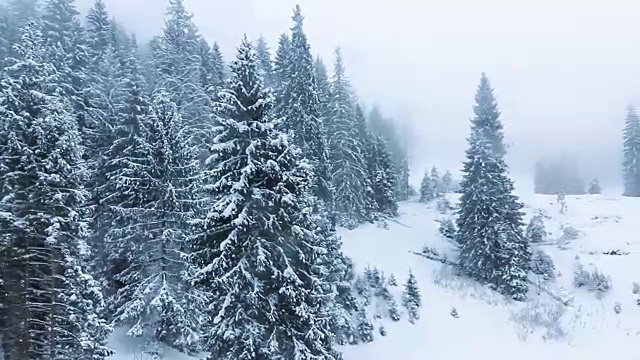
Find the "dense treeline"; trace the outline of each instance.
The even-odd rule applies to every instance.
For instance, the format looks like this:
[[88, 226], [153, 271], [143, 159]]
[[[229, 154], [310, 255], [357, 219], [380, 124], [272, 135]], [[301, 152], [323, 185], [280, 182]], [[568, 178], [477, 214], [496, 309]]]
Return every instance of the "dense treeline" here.
[[534, 171], [534, 189], [536, 194], [558, 194], [562, 192], [568, 195], [581, 195], [586, 193], [587, 187], [577, 165], [569, 157], [560, 157], [562, 158], [547, 159], [541, 160], [537, 162]]
[[6, 360], [103, 359], [111, 354], [106, 342], [114, 326], [150, 340], [146, 351], [161, 357], [161, 343], [186, 353], [209, 352], [211, 359], [340, 359], [334, 344], [357, 343], [367, 319], [352, 293], [353, 265], [343, 254], [336, 226], [352, 227], [398, 214], [397, 202], [410, 196], [407, 152], [392, 122], [375, 107], [368, 112], [359, 104], [338, 48], [330, 75], [322, 59], [314, 59], [303, 28], [303, 15], [296, 6], [291, 30], [281, 36], [273, 54], [265, 40], [242, 40], [232, 61], [226, 63], [217, 44], [210, 44], [199, 32], [182, 0], [170, 0], [163, 32], [143, 46], [111, 18], [102, 0], [98, 0], [83, 20], [71, 0], [8, 0], [0, 10], [0, 351]]

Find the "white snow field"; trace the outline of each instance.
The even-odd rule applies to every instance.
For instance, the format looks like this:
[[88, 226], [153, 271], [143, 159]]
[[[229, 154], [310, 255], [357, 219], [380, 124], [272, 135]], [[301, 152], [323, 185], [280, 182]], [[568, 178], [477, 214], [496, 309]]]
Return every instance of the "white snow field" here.
[[[388, 230], [370, 223], [351, 231], [341, 229], [345, 251], [354, 261], [360, 273], [366, 266], [375, 266], [387, 275], [394, 274], [399, 286], [391, 287], [402, 313], [401, 321], [375, 320], [375, 342], [342, 348], [346, 360], [389, 360], [520, 359], [597, 359], [640, 360], [640, 294], [633, 293], [633, 282], [640, 282], [640, 199], [601, 195], [567, 196], [568, 212], [562, 216], [554, 196], [522, 196], [526, 206], [526, 223], [535, 212], [544, 212], [549, 241], [534, 247], [548, 253], [556, 264], [557, 280], [545, 286], [553, 293], [571, 302], [568, 308], [532, 286], [528, 302], [519, 303], [508, 300], [471, 281], [454, 276], [452, 268], [410, 253], [410, 251], [420, 252], [425, 244], [444, 252], [451, 251], [451, 244], [439, 234], [436, 219], [448, 217], [437, 212], [434, 205], [426, 205], [410, 201], [401, 204], [399, 219], [388, 222]], [[421, 287], [422, 303], [419, 320], [414, 324], [409, 323], [401, 302], [401, 292], [410, 267]], [[612, 278], [612, 289], [604, 294], [573, 286], [574, 270], [578, 261], [588, 270], [596, 269]], [[123, 334], [115, 333], [112, 344], [119, 353], [113, 360], [143, 360], [136, 345]], [[571, 240], [563, 238], [561, 228], [568, 225], [579, 231], [578, 238]], [[186, 356], [167, 352], [165, 359], [188, 360]], [[379, 321], [384, 321], [387, 336], [381, 336], [378, 331]], [[603, 251], [619, 250], [622, 255], [603, 255]], [[451, 316], [454, 306], [459, 317]]]

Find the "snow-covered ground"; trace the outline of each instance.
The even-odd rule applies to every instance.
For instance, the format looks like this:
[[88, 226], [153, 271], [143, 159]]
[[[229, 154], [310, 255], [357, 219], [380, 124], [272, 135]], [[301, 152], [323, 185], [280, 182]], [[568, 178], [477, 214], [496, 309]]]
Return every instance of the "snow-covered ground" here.
[[[361, 271], [368, 266], [376, 266], [387, 275], [394, 274], [400, 286], [391, 288], [399, 305], [403, 284], [410, 268], [417, 278], [423, 297], [419, 320], [414, 324], [409, 324], [405, 313], [399, 322], [383, 321], [388, 335], [382, 337], [376, 329], [372, 343], [342, 348], [346, 360], [503, 359], [613, 359], [628, 360], [640, 359], [640, 295], [632, 292], [634, 282], [640, 282], [640, 200], [615, 196], [567, 196], [568, 212], [561, 216], [555, 197], [535, 195], [522, 197], [526, 205], [527, 221], [536, 211], [545, 214], [545, 223], [549, 236], [547, 243], [535, 247], [551, 255], [559, 274], [556, 282], [548, 285], [549, 290], [564, 299], [572, 299], [570, 307], [566, 307], [532, 287], [529, 301], [515, 304], [474, 283], [452, 275], [452, 270], [436, 262], [417, 256], [409, 251], [420, 252], [425, 244], [445, 252], [450, 249], [450, 244], [438, 234], [436, 219], [447, 216], [438, 213], [434, 207], [409, 201], [401, 204], [401, 214], [397, 221], [389, 222], [387, 230], [371, 223], [350, 231], [341, 229], [345, 250]], [[573, 272], [578, 261], [588, 270], [596, 269], [611, 277], [613, 288], [603, 296], [573, 285]], [[121, 334], [116, 334], [112, 343], [119, 351], [118, 360], [141, 359], [134, 345]], [[579, 231], [579, 238], [563, 241], [561, 227], [570, 225]], [[167, 354], [166, 359], [187, 360], [186, 356]], [[609, 250], [619, 250], [624, 255], [604, 255]], [[459, 317], [451, 316], [454, 307]], [[613, 309], [619, 304], [619, 314]]]

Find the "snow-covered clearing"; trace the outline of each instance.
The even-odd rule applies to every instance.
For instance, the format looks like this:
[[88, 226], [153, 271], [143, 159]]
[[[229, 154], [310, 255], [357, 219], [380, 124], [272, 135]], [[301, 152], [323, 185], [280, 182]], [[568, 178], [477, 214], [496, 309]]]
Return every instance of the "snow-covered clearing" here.
[[[570, 307], [564, 307], [546, 295], [537, 295], [536, 289], [532, 287], [529, 301], [522, 303], [511, 302], [471, 282], [454, 276], [450, 268], [410, 253], [412, 251], [420, 252], [425, 244], [445, 252], [452, 247], [439, 234], [436, 219], [446, 217], [435, 210], [435, 206], [411, 202], [401, 203], [401, 216], [385, 229], [374, 224], [362, 226], [352, 231], [341, 230], [345, 251], [355, 262], [359, 270], [374, 265], [387, 275], [394, 274], [399, 286], [390, 288], [400, 306], [402, 286], [411, 268], [419, 283], [423, 296], [419, 319], [414, 325], [408, 322], [402, 306], [402, 319], [398, 322], [384, 320], [387, 336], [381, 336], [377, 328], [382, 320], [377, 320], [374, 343], [341, 348], [347, 360], [495, 359], [640, 359], [640, 294], [633, 294], [633, 282], [640, 282], [640, 199], [603, 196], [567, 196], [568, 212], [561, 216], [554, 196], [524, 196], [528, 221], [534, 213], [542, 211], [549, 236], [547, 242], [535, 247], [548, 253], [554, 260], [559, 277], [548, 289], [564, 299], [573, 299]], [[602, 296], [573, 285], [573, 272], [578, 261], [588, 270], [596, 269], [612, 278], [613, 289]], [[117, 332], [112, 343], [120, 353], [113, 359], [124, 360], [142, 359], [134, 344]], [[579, 231], [577, 240], [562, 239], [562, 226], [572, 226]], [[166, 359], [187, 360], [185, 356], [167, 354]], [[619, 250], [620, 255], [605, 255], [612, 250]], [[454, 306], [458, 314], [457, 318], [451, 315]], [[619, 314], [614, 310], [619, 303]]]

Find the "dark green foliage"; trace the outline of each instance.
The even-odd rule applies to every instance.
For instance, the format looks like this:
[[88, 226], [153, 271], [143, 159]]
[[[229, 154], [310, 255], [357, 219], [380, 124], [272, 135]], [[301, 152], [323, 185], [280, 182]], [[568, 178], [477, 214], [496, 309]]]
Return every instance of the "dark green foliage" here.
[[415, 277], [411, 271], [409, 271], [409, 275], [406, 282], [404, 286], [403, 297], [402, 299], [403, 305], [407, 310], [409, 317], [409, 321], [412, 323], [419, 319], [419, 310], [422, 306], [421, 297], [420, 291]]
[[529, 269], [530, 249], [527, 241], [522, 232], [522, 205], [517, 197], [513, 195], [513, 184], [507, 176], [507, 167], [503, 160], [504, 149], [497, 105], [487, 78], [483, 74], [476, 96], [475, 115], [471, 127], [471, 133], [463, 169], [462, 193], [457, 221], [457, 241], [460, 246], [459, 264], [465, 274], [483, 283], [487, 283], [494, 289], [517, 300], [523, 300], [528, 290], [526, 280]]

